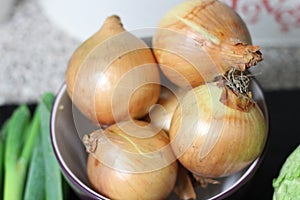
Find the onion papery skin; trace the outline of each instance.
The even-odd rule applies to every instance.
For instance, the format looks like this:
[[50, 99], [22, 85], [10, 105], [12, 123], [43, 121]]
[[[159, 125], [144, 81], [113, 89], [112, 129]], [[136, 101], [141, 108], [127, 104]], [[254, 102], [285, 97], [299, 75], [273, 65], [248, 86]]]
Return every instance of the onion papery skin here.
[[266, 121], [264, 116], [258, 105], [254, 103], [248, 109], [248, 111], [243, 111], [231, 108], [227, 106], [220, 101], [224, 88], [219, 87], [216, 83], [210, 83], [195, 88], [187, 93], [183, 98], [181, 108], [175, 110], [172, 120], [169, 133], [172, 149], [182, 165], [194, 174], [200, 176], [217, 178], [227, 176], [246, 168], [252, 162], [261, 154], [265, 145], [267, 134]]
[[152, 125], [158, 128], [159, 128], [163, 129], [167, 134], [169, 131], [170, 125], [173, 114], [176, 108], [180, 102], [180, 97], [181, 99], [184, 95], [186, 91], [176, 87], [174, 89], [170, 87], [170, 88], [162, 86], [161, 88], [161, 92], [160, 97], [157, 103], [154, 107], [151, 108], [149, 112], [149, 116], [146, 121], [150, 121]]
[[124, 29], [119, 17], [114, 15], [107, 18], [100, 29], [77, 48], [70, 59], [66, 73], [66, 79], [67, 91], [74, 105], [85, 115], [94, 122], [98, 122], [102, 125], [106, 125], [127, 119], [132, 118], [136, 119], [144, 116], [149, 112], [149, 108], [158, 101], [160, 90], [160, 78], [159, 69], [155, 58], [150, 48], [143, 41]]
[[[100, 139], [97, 142], [98, 146], [95, 151], [89, 154], [87, 165], [87, 172], [90, 183], [96, 191], [105, 196], [112, 199], [127, 199], [136, 200], [140, 199], [153, 200], [166, 199], [172, 191], [175, 185], [177, 176], [178, 164], [176, 159], [169, 145], [169, 138], [163, 130], [149, 137], [144, 136], [149, 130], [156, 131], [147, 126], [150, 124], [142, 121], [134, 121], [134, 123], [123, 122], [118, 125], [116, 124], [110, 126], [103, 131], [98, 130], [94, 132], [92, 137]], [[139, 133], [145, 137], [133, 136], [140, 131], [128, 133], [123, 130], [130, 130], [134, 124], [141, 127], [148, 127], [147, 130]], [[164, 162], [168, 162], [168, 164], [160, 165]], [[160, 162], [162, 158], [164, 161]], [[133, 130], [139, 129], [138, 127]]]
[[165, 14], [160, 21], [156, 32], [153, 38], [153, 49], [158, 62], [163, 72], [169, 80], [181, 87], [196, 87], [206, 82], [212, 82], [218, 76], [226, 73], [231, 67], [235, 67], [242, 71], [244, 71], [262, 60], [262, 57], [259, 46], [252, 46], [251, 36], [244, 21], [240, 17], [232, 8], [221, 2], [216, 0], [187, 0], [178, 5]]

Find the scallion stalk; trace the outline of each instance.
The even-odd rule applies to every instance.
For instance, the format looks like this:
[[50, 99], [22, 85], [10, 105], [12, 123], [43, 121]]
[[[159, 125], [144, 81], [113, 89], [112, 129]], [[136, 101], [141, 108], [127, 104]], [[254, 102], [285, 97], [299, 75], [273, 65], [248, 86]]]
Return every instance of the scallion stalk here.
[[24, 180], [26, 172], [26, 167], [23, 163], [18, 160], [19, 156], [21, 153], [21, 149], [24, 136], [29, 124], [30, 120], [30, 111], [26, 105], [20, 105], [14, 112], [8, 123], [5, 148], [4, 161], [5, 176], [4, 179], [4, 193], [3, 200], [18, 200], [22, 199], [23, 191]]
[[[1, 128], [0, 135], [0, 194], [3, 194], [3, 180], [4, 174], [3, 176], [4, 172], [4, 160], [5, 144], [5, 135], [7, 134], [8, 126], [8, 121], [10, 120], [7, 120]], [[0, 198], [1, 199], [2, 199], [2, 195]]]
[[31, 160], [29, 168], [27, 181], [26, 183], [24, 196], [24, 200], [40, 200], [44, 199], [45, 195], [45, 170], [43, 152], [43, 148], [40, 134], [38, 134], [38, 135], [35, 142], [35, 146]]
[[42, 140], [44, 157], [45, 171], [45, 175], [46, 181], [45, 179], [46, 187], [46, 200], [61, 200], [63, 199], [62, 182], [62, 177], [60, 169], [53, 150], [50, 137], [50, 115], [52, 106], [54, 99], [54, 95], [51, 93], [45, 93], [41, 98], [41, 114], [40, 116], [42, 120], [41, 121], [41, 126]]

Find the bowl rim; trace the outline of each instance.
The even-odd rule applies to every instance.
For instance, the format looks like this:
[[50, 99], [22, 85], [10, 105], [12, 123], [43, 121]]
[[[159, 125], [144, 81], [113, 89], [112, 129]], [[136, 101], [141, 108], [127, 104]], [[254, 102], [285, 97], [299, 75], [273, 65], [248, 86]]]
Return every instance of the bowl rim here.
[[[52, 108], [51, 112], [50, 125], [50, 134], [52, 146], [54, 152], [64, 176], [67, 176], [67, 180], [72, 182], [71, 186], [79, 195], [83, 195], [95, 199], [106, 200], [110, 199], [101, 195], [85, 184], [80, 180], [75, 175], [70, 169], [64, 161], [62, 156], [59, 151], [58, 145], [56, 141], [55, 125], [56, 115], [59, 108], [60, 101], [62, 97], [67, 91], [67, 87], [65, 82], [63, 82], [58, 91], [55, 97]], [[260, 156], [253, 161], [248, 167], [246, 171], [237, 179], [237, 181], [225, 190], [211, 198], [208, 200], [222, 199], [226, 198], [234, 193], [247, 183], [252, 177], [260, 166], [262, 162], [268, 147], [269, 142], [269, 110], [267, 104], [267, 100], [260, 84], [254, 77], [252, 80], [256, 85], [260, 96], [262, 97], [264, 110], [263, 111], [266, 122], [266, 133], [267, 131], [266, 141], [262, 152]]]
[[[60, 154], [58, 145], [56, 141], [55, 125], [56, 115], [59, 107], [60, 101], [62, 96], [65, 95], [66, 90], [66, 86], [65, 81], [60, 88], [56, 96], [55, 97], [51, 111], [50, 126], [50, 134], [52, 146], [55, 154], [56, 158], [57, 159], [61, 169], [64, 173], [63, 174], [69, 178], [67, 180], [72, 182], [73, 189], [80, 194], [87, 195], [90, 197], [95, 198], [102, 200], [109, 200], [109, 199], [99, 194], [85, 184], [78, 178], [76, 176], [71, 170], [65, 162], [61, 154]], [[76, 188], [73, 188], [75, 184]]]

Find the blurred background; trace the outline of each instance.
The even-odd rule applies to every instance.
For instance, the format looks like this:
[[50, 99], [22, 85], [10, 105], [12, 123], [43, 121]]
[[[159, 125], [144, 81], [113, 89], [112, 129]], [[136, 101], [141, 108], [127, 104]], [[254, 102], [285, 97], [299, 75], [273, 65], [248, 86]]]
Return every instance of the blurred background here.
[[[64, 81], [64, 77], [67, 63], [74, 50], [87, 38], [99, 29], [105, 17], [111, 14], [119, 14], [126, 29], [130, 31], [136, 29], [147, 27], [154, 27], [164, 12], [181, 1], [177, 0], [171, 0], [165, 3], [145, 0], [136, 1], [132, 0], [125, 1], [79, 0], [0, 0], [0, 84], [0, 105], [22, 102], [34, 102], [43, 92], [48, 91], [56, 92]], [[258, 64], [254, 69], [256, 76], [265, 91], [299, 89], [300, 83], [300, 2], [296, 0], [288, 0], [284, 1], [276, 0], [256, 0], [252, 1], [234, 0], [222, 0], [226, 3], [235, 8], [247, 24], [253, 39], [253, 44], [261, 46], [264, 57], [264, 61]], [[146, 34], [139, 37], [149, 37]]]

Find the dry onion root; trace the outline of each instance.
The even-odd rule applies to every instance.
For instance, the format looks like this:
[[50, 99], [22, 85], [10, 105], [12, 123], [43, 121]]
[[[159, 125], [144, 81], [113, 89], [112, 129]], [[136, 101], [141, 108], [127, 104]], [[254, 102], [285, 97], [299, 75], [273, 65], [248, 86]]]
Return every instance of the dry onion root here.
[[[199, 86], [188, 92], [183, 98], [181, 108], [175, 110], [172, 120], [169, 134], [173, 150], [180, 163], [195, 175], [214, 178], [228, 176], [245, 168], [257, 158], [261, 153], [264, 147], [267, 135], [266, 122], [263, 114], [258, 105], [251, 99], [251, 95], [247, 88], [249, 85], [238, 79], [243, 79], [245, 75], [241, 71], [234, 70], [233, 75], [235, 82], [227, 78], [221, 81]], [[238, 88], [243, 86], [243, 91], [248, 91], [248, 93], [240, 93]]]
[[251, 38], [248, 30], [244, 22], [234, 9], [217, 0], [187, 0], [170, 10], [161, 20], [158, 28], [153, 38], [153, 47], [156, 58], [162, 70], [166, 77], [178, 86], [187, 88], [196, 87], [206, 82], [210, 82], [214, 81], [216, 76], [223, 75], [233, 67], [239, 70], [244, 71], [262, 60], [262, 55], [258, 46], [252, 46]]

